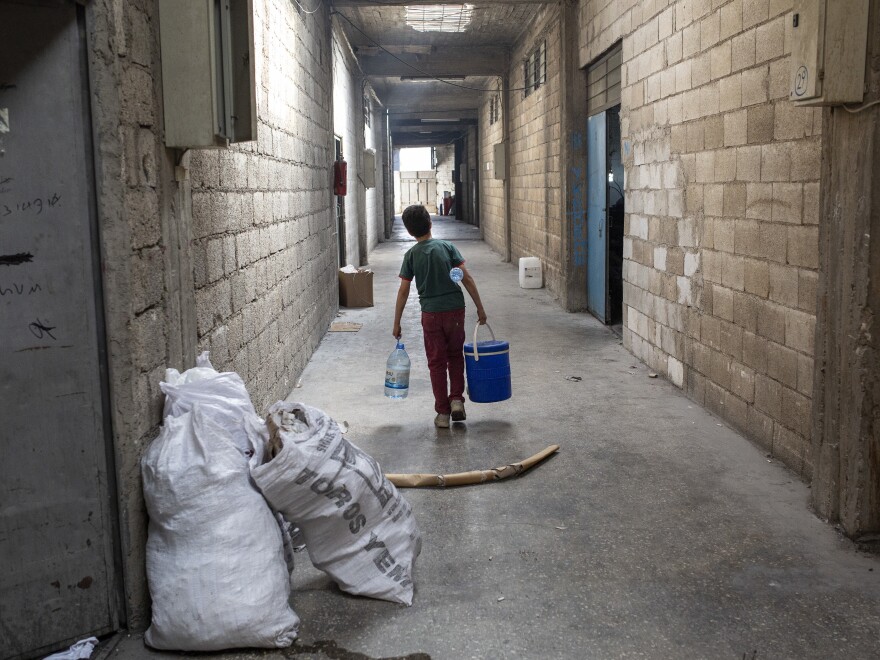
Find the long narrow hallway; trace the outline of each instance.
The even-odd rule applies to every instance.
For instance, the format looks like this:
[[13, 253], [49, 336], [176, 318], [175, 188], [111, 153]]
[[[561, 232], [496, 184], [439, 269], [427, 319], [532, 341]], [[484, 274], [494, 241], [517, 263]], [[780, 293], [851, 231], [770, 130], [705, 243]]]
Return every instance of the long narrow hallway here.
[[[629, 355], [616, 335], [588, 315], [562, 312], [545, 289], [520, 290], [516, 270], [480, 241], [474, 227], [435, 216], [435, 236], [454, 238], [477, 282], [493, 331], [511, 344], [513, 399], [498, 404], [467, 404], [468, 422], [437, 430], [414, 289], [404, 314], [403, 339], [413, 362], [410, 397], [398, 402], [383, 398], [384, 361], [394, 346], [391, 330], [401, 257], [410, 246], [396, 220], [393, 238], [372, 252], [375, 307], [340, 310], [338, 320], [363, 324], [358, 332], [328, 332], [289, 398], [322, 408], [347, 429], [347, 438], [375, 456], [386, 472], [454, 472], [501, 465], [524, 458], [554, 442], [562, 446], [559, 454], [517, 479], [471, 487], [406, 491], [422, 531], [424, 546], [416, 567], [416, 598], [411, 609], [341, 593], [326, 575], [311, 566], [305, 552], [297, 555], [292, 603], [303, 622], [299, 641], [288, 650], [211, 653], [204, 658], [396, 658], [445, 660], [503, 658], [875, 658], [880, 617], [877, 557], [864, 554], [808, 510], [808, 488], [791, 472]], [[168, 656], [145, 648], [138, 634], [119, 642], [112, 657], [139, 660]], [[467, 319], [473, 329], [476, 315], [470, 304]]]
[[[446, 4], [430, 0], [269, 0], [86, 2], [0, 0], [0, 417], [5, 451], [0, 471], [0, 660], [36, 660], [93, 636], [101, 641], [91, 660], [143, 660], [201, 653], [205, 659], [681, 658], [880, 658], [880, 155], [880, 0], [499, 0]], [[511, 464], [558, 442], [562, 451], [520, 478], [472, 487], [406, 491], [425, 537], [411, 609], [347, 595], [299, 554], [292, 602], [304, 625], [293, 647], [280, 555], [275, 578], [246, 542], [260, 539], [277, 551], [274, 523], [257, 497], [270, 534], [214, 522], [256, 511], [222, 485], [208, 516], [205, 496], [220, 477], [182, 497], [205, 455], [169, 461], [167, 498], [152, 490], [151, 457], [174, 438], [184, 415], [193, 423], [187, 438], [226, 451], [218, 430], [196, 431], [196, 411], [175, 410], [168, 386], [207, 352], [216, 371], [191, 374], [236, 381], [238, 411], [225, 430], [254, 432], [274, 403], [289, 397], [324, 409], [389, 472], [456, 472]], [[511, 344], [513, 399], [496, 404], [467, 404], [467, 423], [437, 430], [415, 291], [406, 310], [402, 335], [414, 363], [410, 397], [397, 403], [382, 396], [402, 256], [413, 242], [394, 215], [417, 203], [434, 214], [436, 235], [456, 242], [475, 277], [494, 333]], [[373, 267], [375, 307], [352, 309], [338, 273], [346, 265]], [[150, 634], [171, 604], [185, 633], [164, 645]], [[541, 263], [544, 289], [520, 289], [516, 265], [524, 258]], [[247, 568], [256, 567], [282, 594], [268, 607]], [[173, 526], [185, 559], [157, 546]], [[382, 572], [385, 562], [356, 548], [350, 551]], [[239, 459], [239, 486], [256, 478]], [[283, 632], [265, 613], [288, 614]], [[303, 509], [285, 513], [306, 526]], [[179, 524], [191, 512], [202, 525]]]
[[[388, 242], [373, 253], [375, 308], [340, 311], [340, 320], [364, 324], [358, 333], [328, 333], [290, 398], [321, 407], [350, 428], [347, 437], [374, 455], [387, 472], [454, 472], [514, 462], [556, 442], [561, 453], [520, 479], [452, 490], [407, 490], [424, 535], [424, 549], [417, 566], [417, 598], [411, 610], [344, 596], [320, 572], [298, 566], [294, 602], [305, 623], [302, 641], [330, 640], [377, 658], [421, 652], [433, 658], [773, 657], [870, 657], [876, 652], [880, 613], [876, 558], [858, 554], [807, 509], [808, 490], [800, 480], [661, 378], [656, 378], [621, 347], [618, 337], [587, 315], [562, 312], [545, 290], [520, 290], [515, 269], [477, 240], [456, 242], [477, 282], [495, 335], [510, 342], [514, 398], [500, 404], [467, 404], [468, 421], [445, 431], [433, 428], [432, 399], [414, 292], [404, 314], [403, 339], [413, 362], [410, 398], [400, 403], [382, 397], [384, 362], [393, 345], [391, 329], [399, 263], [410, 243]], [[438, 236], [464, 236], [470, 227], [443, 220], [435, 223]], [[474, 328], [475, 313], [470, 303], [467, 327]]]

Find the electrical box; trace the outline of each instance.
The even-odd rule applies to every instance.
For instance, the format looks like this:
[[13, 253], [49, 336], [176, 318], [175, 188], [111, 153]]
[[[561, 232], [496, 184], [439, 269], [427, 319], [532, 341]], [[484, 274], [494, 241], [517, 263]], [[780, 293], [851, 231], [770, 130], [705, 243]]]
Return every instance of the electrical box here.
[[225, 146], [232, 142], [256, 140], [256, 114], [253, 0], [159, 0], [159, 20], [166, 147], [180, 148]]
[[506, 178], [507, 148], [507, 142], [502, 142], [494, 145], [493, 155], [494, 163], [494, 178], [502, 180]]
[[365, 149], [363, 156], [363, 167], [362, 180], [366, 188], [376, 188], [376, 155], [374, 149]]
[[458, 169], [458, 181], [461, 183], [467, 183], [468, 179], [467, 163], [460, 163]]
[[791, 77], [790, 99], [797, 105], [808, 106], [860, 103], [864, 98], [869, 0], [794, 0], [792, 12], [789, 16], [792, 32]]

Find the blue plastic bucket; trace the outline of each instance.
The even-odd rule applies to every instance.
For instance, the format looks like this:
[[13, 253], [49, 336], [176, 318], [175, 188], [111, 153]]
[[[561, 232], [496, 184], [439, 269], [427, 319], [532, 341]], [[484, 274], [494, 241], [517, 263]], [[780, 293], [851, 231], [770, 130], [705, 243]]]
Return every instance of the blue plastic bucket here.
[[493, 332], [487, 323], [486, 326], [492, 335], [492, 340], [477, 342], [477, 332], [480, 326], [475, 326], [473, 343], [464, 343], [464, 351], [469, 399], [473, 402], [486, 403], [502, 401], [511, 398], [512, 390], [508, 342], [496, 340]]

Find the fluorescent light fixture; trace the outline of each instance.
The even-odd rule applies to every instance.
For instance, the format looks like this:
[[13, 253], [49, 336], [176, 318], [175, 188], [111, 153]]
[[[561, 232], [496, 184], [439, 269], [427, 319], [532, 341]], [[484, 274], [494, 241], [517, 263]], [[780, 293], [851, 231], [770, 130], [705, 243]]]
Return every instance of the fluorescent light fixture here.
[[471, 22], [474, 5], [470, 4], [451, 5], [430, 5], [406, 6], [406, 24], [419, 32], [463, 32]]
[[401, 76], [399, 81], [420, 82], [429, 82], [451, 80], [465, 80], [466, 76], [460, 75], [439, 75], [437, 76]]
[[420, 121], [422, 124], [429, 123], [456, 123], [460, 120], [457, 118], [453, 119], [433, 118], [421, 118]]

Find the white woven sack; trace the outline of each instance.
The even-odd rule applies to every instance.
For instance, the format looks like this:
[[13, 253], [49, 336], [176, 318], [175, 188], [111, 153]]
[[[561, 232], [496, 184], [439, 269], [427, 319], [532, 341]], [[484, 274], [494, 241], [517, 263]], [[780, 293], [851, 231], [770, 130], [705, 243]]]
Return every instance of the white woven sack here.
[[208, 412], [197, 403], [191, 412], [166, 418], [160, 436], [150, 444], [141, 463], [145, 499], [150, 519], [146, 555], [148, 584], [152, 599], [152, 624], [145, 634], [145, 642], [156, 649], [207, 651], [238, 647], [284, 648], [291, 645], [297, 635], [300, 620], [288, 604], [290, 589], [278, 523], [266, 502], [250, 481], [248, 462], [224, 429], [212, 421]]
[[263, 419], [257, 415], [244, 383], [239, 375], [233, 372], [216, 372], [209, 360], [209, 355], [207, 351], [197, 357], [197, 366], [181, 373], [174, 369], [167, 369], [160, 388], [166, 396], [163, 417], [177, 416], [192, 410], [195, 404], [200, 404], [205, 412], [213, 421], [229, 431], [235, 445], [250, 458], [250, 465], [258, 465], [263, 462], [266, 443], [268, 436]]
[[343, 438], [337, 424], [320, 410], [298, 403], [278, 402], [270, 408], [267, 420], [271, 436], [270, 445], [282, 445], [276, 456], [263, 465], [252, 468], [251, 474], [268, 501], [289, 520], [295, 520], [302, 530], [312, 564], [325, 572], [346, 592], [411, 605], [413, 598], [413, 567], [421, 548], [421, 537], [409, 504], [386, 478], [373, 458]]

